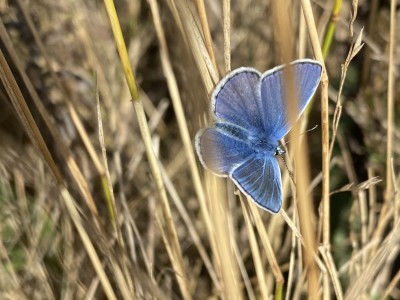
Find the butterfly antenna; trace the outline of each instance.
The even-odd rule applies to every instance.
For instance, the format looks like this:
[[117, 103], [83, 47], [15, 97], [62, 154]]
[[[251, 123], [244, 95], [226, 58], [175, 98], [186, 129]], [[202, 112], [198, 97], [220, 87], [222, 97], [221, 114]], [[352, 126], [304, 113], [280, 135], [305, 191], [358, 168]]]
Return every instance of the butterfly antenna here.
[[293, 172], [291, 172], [289, 168], [283, 155], [282, 153], [281, 155], [280, 155], [283, 161], [284, 165], [285, 165], [290, 177], [291, 177], [292, 180], [294, 185], [296, 186], [295, 180], [294, 179]]
[[[280, 155], [292, 180], [294, 185], [296, 186], [295, 180], [294, 179], [293, 172], [291, 172], [287, 164], [283, 154], [286, 152], [282, 147], [279, 147], [277, 150], [276, 154]], [[318, 126], [319, 125], [315, 125], [315, 126], [307, 130], [300, 134], [298, 135], [300, 136], [309, 132], [316, 129]], [[286, 148], [286, 145], [291, 141], [286, 141], [284, 145]]]
[[294, 185], [296, 186], [295, 180], [294, 179], [293, 172], [291, 172], [289, 168], [285, 159], [284, 154], [287, 152], [280, 146], [279, 146], [276, 151], [276, 155], [279, 155], [281, 158], [292, 180]]
[[[315, 130], [318, 126], [319, 125], [315, 125], [315, 126], [309, 129], [308, 129], [297, 136], [299, 137], [311, 131]], [[286, 143], [285, 141], [285, 145], [286, 145], [291, 141], [287, 141]]]

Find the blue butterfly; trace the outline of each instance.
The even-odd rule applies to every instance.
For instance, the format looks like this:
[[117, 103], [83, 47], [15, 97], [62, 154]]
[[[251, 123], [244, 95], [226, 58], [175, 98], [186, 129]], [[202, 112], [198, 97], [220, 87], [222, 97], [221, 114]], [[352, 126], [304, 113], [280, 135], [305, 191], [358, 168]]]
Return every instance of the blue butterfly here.
[[203, 166], [217, 175], [231, 178], [240, 190], [262, 208], [272, 213], [278, 213], [282, 205], [282, 186], [280, 170], [276, 155], [283, 152], [278, 143], [291, 129], [286, 105], [291, 101], [285, 99], [285, 83], [284, 68], [290, 68], [295, 80], [295, 85], [297, 89], [298, 117], [302, 114], [317, 88], [322, 74], [322, 67], [319, 62], [307, 59], [301, 59], [286, 65], [276, 67], [263, 74], [252, 68], [242, 67], [231, 72], [220, 81], [214, 90], [211, 97], [211, 109], [216, 118], [212, 127], [202, 129], [197, 133], [195, 145], [198, 156]]

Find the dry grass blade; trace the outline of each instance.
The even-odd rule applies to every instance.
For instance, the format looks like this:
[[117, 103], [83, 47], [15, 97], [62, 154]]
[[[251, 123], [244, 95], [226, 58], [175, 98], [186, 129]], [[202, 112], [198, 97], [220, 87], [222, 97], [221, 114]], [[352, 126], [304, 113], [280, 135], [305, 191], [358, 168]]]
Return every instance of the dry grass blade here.
[[[400, 216], [399, 170], [400, 136], [396, 123], [400, 112], [395, 103], [400, 91], [398, 68], [400, 49], [395, 1], [280, 1], [193, 1], [181, 0], [115, 1], [105, 0], [106, 8], [94, 1], [33, 1], [15, 0], [0, 4], [0, 199], [0, 299], [117, 299], [290, 299], [319, 298], [324, 299], [399, 298]], [[221, 91], [209, 100], [221, 76], [240, 66], [258, 69], [262, 73], [272, 67], [300, 58], [314, 58], [324, 65], [320, 91], [292, 131], [285, 158], [288, 172], [278, 157], [282, 175], [283, 209], [276, 215], [265, 212], [235, 193], [235, 184], [228, 178], [216, 177], [202, 167], [196, 156], [194, 138], [200, 127], [219, 127], [215, 122], [226, 121], [219, 112], [218, 98], [239, 105], [229, 105], [239, 122], [243, 117], [251, 124], [255, 113], [245, 99], [242, 107], [236, 100], [236, 87], [259, 91], [236, 73], [227, 79], [235, 88], [221, 84]], [[283, 83], [290, 120], [294, 121], [296, 90], [305, 86], [308, 76], [303, 76], [299, 87], [289, 71], [284, 73]], [[237, 165], [236, 139], [227, 153], [209, 156], [223, 163]], [[250, 136], [259, 129], [241, 123]], [[318, 123], [318, 129], [300, 137], [300, 133]], [[259, 109], [263, 118], [276, 107], [269, 102], [266, 115]], [[268, 92], [261, 83], [261, 102]], [[254, 150], [244, 135], [239, 140]]]
[[187, 275], [184, 264], [181, 250], [175, 226], [169, 205], [159, 166], [159, 161], [155, 155], [152, 143], [150, 131], [147, 123], [142, 104], [137, 89], [135, 80], [128, 55], [115, 7], [112, 0], [105, 0], [106, 7], [110, 20], [118, 50], [124, 70], [127, 83], [131, 94], [133, 106], [138, 120], [140, 131], [145, 147], [148, 160], [150, 165], [151, 171], [161, 202], [161, 214], [157, 214], [159, 224], [164, 227], [163, 232], [163, 238], [170, 256], [171, 261], [176, 273], [176, 277], [180, 287], [182, 294], [185, 299], [191, 299], [188, 284]]
[[[304, 246], [305, 247], [307, 246], [304, 241], [304, 239], [299, 230], [289, 217], [285, 211], [284, 209], [281, 209], [280, 215], [281, 215], [289, 227], [295, 235], [298, 240], [299, 240], [300, 244]], [[326, 269], [324, 265], [316, 253], [314, 251], [313, 256], [313, 257], [316, 263], [320, 269], [322, 273], [326, 273]], [[309, 251], [312, 252], [311, 248]]]
[[249, 242], [251, 249], [255, 267], [257, 275], [258, 282], [262, 299], [268, 299], [270, 294], [270, 293], [267, 289], [265, 274], [259, 248], [251, 219], [251, 213], [249, 205], [252, 205], [247, 198], [240, 193], [241, 202], [245, 221], [247, 230], [249, 237]]
[[182, 0], [169, 0], [170, 6], [178, 10], [173, 10], [175, 20], [179, 24], [183, 24], [182, 27], [183, 31], [182, 33], [186, 38], [195, 59], [196, 64], [202, 76], [203, 81], [208, 93], [210, 93], [215, 85], [219, 80], [218, 72], [214, 67], [209, 56], [205, 46], [199, 30], [190, 10], [187, 6], [187, 2]]
[[23, 99], [21, 92], [18, 87], [6, 62], [2, 52], [0, 50], [0, 76], [4, 85], [7, 89], [11, 100], [20, 118], [33, 142], [39, 149], [53, 172], [53, 174], [57, 181], [61, 190], [62, 195], [71, 217], [80, 235], [95, 269], [99, 276], [105, 292], [111, 300], [116, 298], [110, 283], [101, 265], [100, 261], [86, 232], [83, 228], [80, 220], [78, 212], [67, 190], [63, 186], [63, 180], [40, 133], [38, 128]]
[[253, 288], [248, 274], [242, 258], [240, 253], [236, 242], [232, 242], [234, 249], [235, 254], [242, 277], [246, 288], [248, 299], [252, 300], [256, 300], [257, 299]]
[[[307, 269], [308, 287], [307, 289], [308, 297], [318, 299], [318, 280], [320, 273], [315, 263], [314, 254], [316, 251], [316, 236], [315, 227], [313, 223], [314, 219], [312, 205], [311, 201], [312, 197], [307, 188], [310, 180], [310, 167], [307, 156], [307, 149], [305, 143], [306, 139], [301, 142], [296, 138], [299, 134], [299, 128], [295, 123], [297, 118], [296, 105], [291, 105], [292, 99], [297, 99], [297, 89], [295, 81], [295, 76], [290, 68], [284, 70], [284, 78], [285, 84], [284, 86], [288, 110], [288, 115], [290, 123], [295, 125], [291, 131], [290, 136], [293, 141], [292, 148], [296, 165], [295, 172], [296, 189], [294, 191], [299, 214], [300, 228], [304, 238], [305, 248], [303, 258]], [[294, 28], [291, 17], [287, 18], [280, 18], [290, 7], [290, 1], [282, 1], [280, 2], [274, 2], [273, 7], [277, 31], [275, 36], [279, 37], [282, 61], [286, 63], [292, 60], [295, 47], [293, 42]], [[308, 27], [315, 26], [312, 14], [310, 15], [305, 12]]]
[[362, 42], [363, 32], [362, 28], [354, 43], [352, 43], [346, 59], [343, 65], [342, 64], [342, 69], [339, 89], [336, 100], [336, 106], [333, 117], [332, 126], [332, 136], [330, 145], [329, 150], [329, 157], [331, 158], [332, 154], [332, 150], [334, 145], [341, 116], [342, 112], [342, 102], [341, 98], [344, 84], [347, 74], [347, 71], [352, 60], [359, 52], [362, 48], [364, 44]]
[[336, 296], [336, 299], [340, 299], [339, 300], [343, 299], [343, 293], [341, 285], [339, 279], [338, 273], [336, 269], [334, 261], [330, 251], [321, 245], [319, 248], [319, 252], [320, 252], [324, 259], [327, 270], [329, 272], [335, 292]]
[[274, 275], [277, 287], [277, 291], [282, 288], [284, 282], [284, 278], [282, 272], [280, 268], [275, 254], [271, 245], [271, 243], [263, 223], [258, 209], [255, 205], [249, 204], [248, 209], [249, 209], [254, 220], [254, 222], [262, 242], [268, 261], [270, 264], [272, 271]]
[[[37, 97], [34, 88], [29, 88], [36, 105], [37, 106], [49, 129], [60, 148], [62, 154], [76, 183], [95, 219], [95, 223], [98, 228], [100, 228], [99, 224], [97, 208], [90, 192], [89, 186], [78, 165], [69, 150], [59, 136], [53, 129], [50, 120], [49, 122], [50, 117], [45, 109], [40, 109], [42, 102], [38, 101], [39, 97]], [[48, 52], [43, 44], [29, 13], [26, 4], [22, 1], [18, 0], [17, 2], [21, 10], [31, 32], [34, 38], [35, 43], [38, 47], [45, 61], [47, 68], [60, 91], [64, 92], [69, 96], [71, 96], [66, 88], [62, 85], [50, 63]], [[66, 101], [71, 117], [87, 148], [100, 172], [104, 171], [103, 170], [95, 151], [89, 140], [88, 136], [75, 109], [69, 101]], [[26, 79], [25, 82], [29, 82]]]
[[400, 204], [400, 196], [397, 182], [395, 180], [396, 177], [394, 167], [394, 161], [392, 157], [391, 165], [392, 175], [394, 194], [394, 222], [397, 222], [399, 218], [400, 210], [399, 212]]
[[358, 8], [358, 0], [352, 0], [351, 14], [351, 18], [349, 24], [349, 32], [351, 37], [353, 36], [354, 30], [353, 28], [355, 20], [356, 20]]
[[231, 5], [230, 0], [223, 0], [223, 21], [224, 43], [224, 52], [225, 72], [227, 73], [231, 71], [231, 45], [230, 41], [231, 37], [230, 30], [230, 21]]
[[217, 66], [216, 62], [212, 45], [212, 40], [208, 23], [206, 11], [205, 7], [204, 2], [203, 0], [196, 0], [197, 7], [202, 27], [203, 35], [204, 33], [205, 44], [208, 51], [208, 53], [211, 59], [214, 66], [214, 69], [217, 70]]
[[388, 90], [387, 99], [387, 134], [386, 157], [386, 173], [385, 202], [385, 206], [383, 210], [390, 205], [389, 203], [393, 198], [393, 187], [392, 170], [392, 166], [391, 162], [393, 157], [393, 148], [394, 126], [394, 109], [395, 87], [395, 68], [394, 70], [395, 65], [394, 61], [395, 57], [396, 33], [398, 33], [396, 26], [396, 9], [397, 1], [391, 0], [390, 3], [390, 35], [388, 57], [388, 75], [387, 92]]
[[337, 193], [351, 191], [357, 191], [370, 189], [373, 186], [377, 184], [382, 181], [382, 180], [377, 177], [374, 177], [358, 184], [352, 183], [347, 184], [339, 189], [331, 192], [330, 195]]
[[96, 91], [96, 103], [97, 111], [98, 125], [99, 139], [102, 151], [104, 167], [101, 168], [104, 169], [104, 173], [106, 178], [107, 185], [106, 192], [107, 190], [106, 196], [106, 200], [109, 213], [114, 229], [118, 237], [118, 240], [121, 246], [123, 243], [122, 238], [119, 226], [117, 226], [117, 212], [113, 188], [108, 166], [107, 159], [107, 155], [104, 140], [104, 134], [102, 122], [101, 117], [101, 110], [99, 97], [97, 89]]
[[[311, 5], [310, 0], [302, 0], [301, 3], [309, 33], [314, 54], [319, 62], [321, 62], [323, 69], [321, 80], [321, 112], [322, 134], [322, 171], [323, 175], [322, 186], [322, 223], [323, 243], [326, 248], [330, 250], [330, 200], [329, 195], [330, 183], [329, 164], [330, 166], [329, 143], [329, 124], [328, 101], [328, 78], [326, 70], [322, 51], [317, 32]], [[324, 298], [329, 297], [330, 293], [328, 274], [326, 274], [324, 278]]]
[[242, 299], [242, 294], [240, 282], [239, 268], [235, 256], [234, 246], [232, 246], [232, 236], [234, 236], [234, 229], [229, 219], [227, 198], [225, 191], [225, 181], [209, 173], [206, 173], [206, 184], [205, 184], [208, 194], [208, 203], [210, 218], [212, 224], [213, 234], [213, 238], [215, 241], [215, 248], [212, 248], [214, 261], [214, 267], [220, 279], [220, 284], [221, 290], [216, 292], [223, 298], [228, 299]]
[[[160, 47], [161, 62], [168, 85], [169, 91], [173, 105], [179, 128], [180, 135], [184, 146], [185, 152], [189, 165], [194, 186], [201, 208], [209, 239], [213, 245], [214, 244], [213, 239], [210, 216], [206, 204], [206, 197], [203, 188], [192, 145], [192, 141], [190, 137], [187, 124], [177, 83], [171, 64], [164, 32], [162, 28], [157, 2], [154, 0], [149, 0], [150, 7], [151, 9]], [[208, 267], [209, 271], [211, 271], [209, 265]], [[215, 244], [212, 248], [215, 249]]]
[[2, 51], [0, 49], [0, 77], [11, 101], [19, 118], [32, 142], [38, 149], [42, 154], [45, 160], [49, 166], [52, 171], [55, 178], [58, 184], [63, 184], [63, 179], [58, 168], [55, 163], [49, 151], [31, 114], [28, 107], [25, 102], [24, 98], [12, 73], [4, 56]]
[[97, 273], [105, 293], [110, 300], [117, 299], [113, 289], [109, 280], [104, 270], [100, 260], [87, 233], [84, 228], [81, 221], [80, 217], [73, 200], [68, 192], [65, 188], [61, 186], [61, 194], [63, 198], [72, 220], [80, 236], [85, 247], [87, 253], [92, 262], [93, 266]]
[[187, 211], [183, 205], [182, 201], [179, 196], [170, 179], [166, 173], [164, 169], [161, 169], [165, 183], [172, 200], [177, 208], [182, 218], [185, 223], [194, 242], [210, 275], [216, 288], [219, 290], [221, 288], [216, 274], [215, 273], [212, 263], [208, 255], [206, 250], [202, 244], [202, 242], [189, 216]]
[[392, 250], [396, 247], [400, 241], [400, 236], [398, 233], [400, 229], [400, 222], [397, 222], [393, 228], [392, 232], [386, 240], [381, 245], [381, 246], [377, 252], [370, 260], [367, 266], [360, 276], [357, 279], [357, 280], [350, 285], [345, 295], [345, 299], [351, 300], [354, 299], [358, 299], [358, 296], [364, 292], [369, 286], [374, 277], [379, 271], [386, 259], [390, 254]]
[[383, 294], [382, 299], [388, 299], [392, 291], [398, 284], [400, 280], [400, 271], [398, 271], [396, 275], [394, 277], [390, 283], [387, 287]]

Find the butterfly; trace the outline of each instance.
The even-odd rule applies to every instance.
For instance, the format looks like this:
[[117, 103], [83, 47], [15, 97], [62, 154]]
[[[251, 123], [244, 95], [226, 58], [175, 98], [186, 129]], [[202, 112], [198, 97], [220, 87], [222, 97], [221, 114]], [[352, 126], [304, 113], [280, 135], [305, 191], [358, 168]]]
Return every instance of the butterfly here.
[[[242, 67], [234, 70], [225, 76], [217, 85], [211, 95], [211, 110], [215, 118], [213, 125], [198, 132], [195, 139], [195, 148], [200, 161], [205, 168], [210, 170], [218, 176], [229, 177], [244, 194], [249, 197], [260, 207], [272, 213], [278, 213], [282, 205], [282, 187], [281, 174], [278, 162], [275, 156], [283, 152], [278, 142], [286, 135], [291, 128], [287, 106], [297, 102], [297, 119], [302, 114], [317, 88], [322, 74], [322, 67], [319, 62], [308, 59], [295, 60], [289, 64], [276, 67], [262, 74], [255, 69], [248, 67]], [[286, 87], [284, 72], [288, 67], [293, 75], [297, 99], [285, 99]]]

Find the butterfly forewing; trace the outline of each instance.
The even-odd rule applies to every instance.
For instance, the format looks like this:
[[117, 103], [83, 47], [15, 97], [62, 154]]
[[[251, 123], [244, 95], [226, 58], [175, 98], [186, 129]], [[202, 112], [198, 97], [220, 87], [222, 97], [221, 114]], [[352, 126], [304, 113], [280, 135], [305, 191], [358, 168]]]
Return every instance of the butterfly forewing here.
[[[261, 79], [261, 97], [267, 109], [263, 111], [264, 130], [271, 139], [278, 140], [284, 137], [291, 128], [288, 116], [288, 104], [297, 103], [297, 116], [299, 117], [311, 99], [319, 83], [322, 71], [322, 67], [318, 62], [310, 60], [299, 60], [285, 66], [281, 66], [264, 73]], [[294, 75], [297, 99], [286, 99], [286, 90], [288, 87], [285, 83], [285, 79], [284, 68], [291, 68], [290, 72]]]
[[233, 71], [224, 78], [216, 87], [212, 95], [212, 105], [213, 111], [217, 119], [221, 121], [225, 121], [247, 129], [256, 130], [262, 130], [262, 113], [264, 109], [260, 93], [260, 74], [257, 70], [250, 68], [240, 68]]

